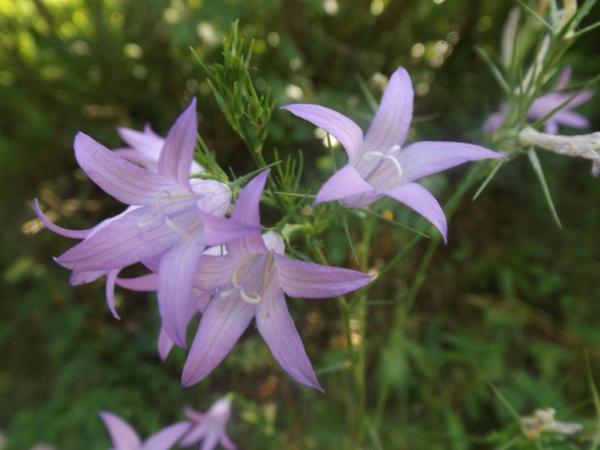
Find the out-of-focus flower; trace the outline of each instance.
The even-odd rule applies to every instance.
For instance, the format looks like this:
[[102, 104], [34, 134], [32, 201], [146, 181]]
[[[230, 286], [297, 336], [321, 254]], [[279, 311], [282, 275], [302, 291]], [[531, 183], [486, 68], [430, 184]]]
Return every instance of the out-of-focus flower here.
[[[158, 165], [165, 140], [153, 130], [149, 124], [146, 124], [142, 132], [130, 128], [122, 127], [117, 128], [119, 135], [128, 146], [127, 148], [120, 148], [113, 150], [128, 160], [140, 165], [153, 172], [159, 173]], [[204, 171], [203, 167], [193, 160], [189, 175], [194, 175]]]
[[[338, 296], [357, 289], [371, 281], [371, 276], [352, 270], [326, 266], [291, 259], [284, 255], [285, 246], [280, 234], [269, 232], [261, 236], [258, 230], [227, 245], [227, 254], [222, 256], [203, 255], [198, 264], [195, 286], [204, 291], [214, 293], [203, 314], [182, 374], [182, 383], [187, 386], [197, 383], [209, 374], [226, 356], [251, 322], [255, 317], [258, 330], [283, 369], [299, 382], [322, 391], [287, 307], [284, 293], [295, 297], [314, 298], [325, 298]], [[203, 220], [208, 224], [206, 238], [209, 244], [221, 242], [228, 239], [226, 222], [234, 222], [258, 229], [260, 223], [259, 208], [260, 198], [268, 173], [264, 171], [249, 182], [239, 196], [230, 219], [206, 215]]]
[[389, 81], [377, 112], [365, 136], [359, 126], [347, 117], [333, 110], [314, 104], [293, 104], [281, 107], [325, 130], [335, 137], [344, 146], [350, 161], [323, 185], [317, 195], [315, 204], [336, 200], [352, 207], [366, 207], [385, 195], [406, 205], [426, 218], [439, 230], [445, 241], [447, 236], [446, 218], [440, 205], [430, 192], [414, 181], [470, 161], [504, 157], [499, 153], [476, 145], [454, 142], [417, 142], [402, 148], [409, 130], [412, 117], [414, 93], [409, 75], [404, 68], [398, 68]]
[[536, 410], [533, 415], [525, 417], [521, 419], [521, 426], [523, 434], [529, 439], [533, 440], [538, 439], [543, 432], [549, 432], [561, 434], [574, 434], [580, 432], [583, 428], [580, 423], [570, 422], [564, 422], [555, 420], [555, 415], [556, 411], [552, 407], [544, 410]]
[[236, 450], [236, 446], [226, 432], [226, 426], [230, 416], [231, 403], [229, 398], [225, 397], [215, 402], [206, 413], [201, 413], [191, 408], [186, 408], [186, 414], [191, 424], [191, 428], [179, 442], [180, 446], [186, 447], [202, 443], [201, 450], [213, 450], [219, 444], [227, 450]]
[[191, 427], [190, 422], [180, 422], [172, 425], [158, 432], [143, 442], [135, 430], [129, 424], [119, 417], [107, 411], [103, 411], [99, 413], [106, 426], [112, 441], [112, 450], [168, 450], [178, 442]]
[[[199, 258], [206, 247], [202, 212], [219, 215], [224, 215], [231, 199], [228, 186], [213, 180], [189, 179], [196, 139], [196, 122], [195, 99], [177, 120], [167, 135], [158, 163], [158, 174], [128, 161], [82, 133], [75, 138], [75, 153], [80, 166], [96, 184], [118, 200], [132, 207], [99, 229], [92, 232], [80, 243], [57, 258], [57, 262], [67, 268], [78, 271], [105, 271], [112, 275], [107, 284], [114, 284], [119, 270], [140, 261], [158, 274], [158, 290], [159, 310], [169, 336], [178, 345], [185, 346], [185, 331], [188, 322], [196, 311], [192, 283]], [[238, 230], [240, 235], [249, 230]], [[165, 319], [175, 317], [175, 321]], [[176, 327], [169, 327], [176, 322]]]
[[[593, 96], [592, 90], [585, 90], [576, 95], [571, 92], [565, 92], [564, 90], [569, 83], [571, 78], [571, 68], [563, 70], [557, 83], [550, 92], [537, 98], [532, 104], [527, 114], [527, 119], [532, 122], [543, 118], [564, 104], [565, 105], [546, 120], [545, 125], [545, 130], [547, 134], [557, 134], [560, 126], [565, 126], [578, 129], [584, 129], [589, 127], [589, 122], [584, 116], [572, 110], [590, 100]], [[500, 107], [499, 111], [491, 115], [487, 120], [484, 126], [485, 132], [492, 132], [500, 128], [506, 117], [507, 111], [507, 106], [504, 102]]]

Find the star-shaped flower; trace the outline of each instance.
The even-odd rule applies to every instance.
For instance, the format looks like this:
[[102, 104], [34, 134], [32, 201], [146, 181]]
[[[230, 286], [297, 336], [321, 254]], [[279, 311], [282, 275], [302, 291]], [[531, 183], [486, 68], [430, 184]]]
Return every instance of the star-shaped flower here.
[[[203, 314], [182, 374], [182, 383], [187, 386], [197, 383], [211, 372], [229, 352], [253, 319], [255, 319], [258, 330], [283, 369], [299, 382], [316, 389], [321, 389], [286, 304], [284, 293], [294, 297], [313, 298], [331, 298], [358, 289], [370, 282], [372, 277], [361, 272], [291, 259], [284, 254], [285, 246], [280, 234], [269, 232], [261, 236], [260, 232], [253, 232], [227, 245], [227, 254], [222, 256], [203, 255], [198, 263], [195, 284], [196, 288], [214, 293]], [[221, 231], [227, 229], [226, 222], [234, 222], [256, 228], [260, 225], [259, 204], [261, 195], [268, 173], [264, 171], [247, 184], [238, 199], [230, 219], [204, 215], [204, 221], [209, 225], [206, 239], [209, 244], [223, 242], [228, 236]]]
[[430, 192], [416, 181], [422, 178], [470, 161], [505, 157], [500, 153], [475, 145], [457, 142], [433, 141], [417, 142], [402, 148], [407, 136], [412, 118], [413, 102], [414, 95], [410, 77], [404, 68], [398, 68], [392, 76], [384, 93], [376, 114], [365, 136], [359, 126], [347, 117], [329, 108], [312, 104], [289, 104], [283, 108], [325, 130], [337, 139], [347, 151], [348, 163], [331, 177], [318, 192], [315, 204], [332, 201], [339, 201], [351, 207], [366, 207], [385, 195], [406, 205], [426, 218], [439, 230], [445, 241], [447, 236], [446, 218], [440, 205]]

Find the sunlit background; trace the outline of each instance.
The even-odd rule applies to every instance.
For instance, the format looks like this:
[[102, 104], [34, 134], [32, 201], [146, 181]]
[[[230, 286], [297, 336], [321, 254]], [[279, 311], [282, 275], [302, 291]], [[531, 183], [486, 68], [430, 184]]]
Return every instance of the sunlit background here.
[[[120, 210], [117, 204], [98, 190], [77, 167], [72, 152], [73, 135], [81, 129], [112, 149], [121, 146], [116, 126], [142, 127], [149, 122], [161, 135], [192, 96], [198, 97], [199, 131], [222, 165], [242, 174], [254, 169], [241, 140], [227, 127], [192, 51], [208, 62], [219, 61], [222, 39], [236, 18], [242, 35], [253, 43], [256, 84], [281, 102], [302, 101], [325, 103], [367, 125], [372, 114], [365, 88], [378, 99], [390, 73], [400, 64], [408, 68], [417, 93], [412, 138], [477, 141], [485, 118], [496, 109], [502, 93], [473, 48], [478, 45], [497, 58], [501, 30], [512, 1], [435, 0], [0, 0], [0, 189], [2, 289], [0, 305], [0, 442], [6, 440], [6, 449], [27, 449], [44, 442], [58, 449], [106, 449], [110, 443], [96, 411], [106, 408], [124, 416], [145, 436], [180, 418], [183, 404], [203, 408], [230, 390], [240, 394], [230, 433], [242, 449], [336, 449], [345, 427], [335, 391], [344, 341], [333, 302], [290, 302], [308, 352], [329, 395], [321, 396], [292, 382], [276, 365], [253, 329], [208, 380], [190, 389], [180, 388], [179, 377], [185, 354], [178, 350], [162, 365], [154, 349], [159, 320], [152, 296], [118, 291], [120, 323], [111, 318], [104, 303], [102, 281], [75, 288], [68, 286], [68, 273], [51, 261], [71, 244], [44, 229], [32, 211], [32, 198], [38, 197], [49, 217], [65, 227], [86, 228]], [[518, 160], [505, 167], [477, 203], [466, 201], [450, 225], [450, 244], [438, 253], [395, 353], [385, 361], [391, 392], [380, 435], [386, 448], [443, 449], [487, 448], [485, 436], [510, 424], [511, 418], [487, 383], [500, 387], [521, 414], [552, 405], [564, 417], [582, 420], [594, 417], [583, 350], [588, 348], [595, 374], [600, 374], [600, 239], [600, 181], [589, 176], [589, 163], [543, 154], [542, 160], [565, 230], [555, 227], [528, 161]], [[271, 124], [267, 148], [285, 153], [303, 150], [306, 161], [305, 185], [314, 189], [330, 172], [324, 133], [277, 111]], [[410, 262], [391, 272], [374, 292], [370, 313], [369, 386], [378, 386], [381, 367], [377, 354], [389, 331], [391, 304], [401, 302], [423, 249], [419, 248]], [[578, 81], [600, 73], [597, 32], [583, 39], [566, 57]], [[382, 261], [393, 256], [408, 238], [392, 226], [384, 226], [372, 252]], [[444, 201], [463, 173], [461, 169], [429, 181]], [[329, 253], [338, 265], [350, 258], [344, 237], [331, 235]], [[579, 109], [600, 130], [600, 102], [595, 99]], [[397, 207], [385, 214], [411, 223], [420, 220]]]

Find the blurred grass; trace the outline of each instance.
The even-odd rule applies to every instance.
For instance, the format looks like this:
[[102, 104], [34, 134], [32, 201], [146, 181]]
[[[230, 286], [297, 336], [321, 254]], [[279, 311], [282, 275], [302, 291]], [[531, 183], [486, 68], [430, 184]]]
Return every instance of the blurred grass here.
[[[93, 186], [76, 167], [70, 143], [79, 129], [112, 147], [119, 146], [115, 125], [140, 127], [150, 121], [162, 134], [192, 94], [199, 97], [200, 131], [223, 165], [241, 174], [253, 167], [240, 140], [227, 128], [188, 47], [210, 61], [219, 60], [220, 37], [238, 17], [243, 35], [255, 39], [256, 82], [283, 102], [298, 100], [317, 101], [347, 112], [365, 126], [371, 111], [360, 91], [357, 74], [379, 95], [373, 73], [389, 74], [398, 64], [408, 67], [418, 92], [416, 136], [427, 139], [472, 140], [484, 119], [496, 106], [501, 93], [472, 48], [477, 44], [492, 53], [511, 2], [450, 1], [214, 0], [177, 1], [155, 0], [0, 0], [0, 157], [2, 300], [0, 304], [0, 430], [7, 435], [9, 449], [25, 449], [42, 440], [63, 449], [103, 449], [109, 444], [96, 410], [109, 409], [128, 419], [144, 436], [181, 417], [183, 405], [204, 406], [231, 389], [245, 400], [237, 405], [232, 432], [243, 449], [326, 449], [347, 447], [338, 386], [342, 339], [333, 302], [290, 302], [305, 343], [328, 394], [324, 397], [295, 385], [274, 363], [256, 333], [252, 331], [208, 380], [189, 390], [177, 385], [184, 354], [176, 350], [166, 364], [160, 364], [153, 344], [159, 327], [153, 298], [120, 291], [122, 322], [111, 320], [102, 297], [101, 282], [77, 288], [68, 287], [68, 275], [50, 261], [70, 244], [32, 223], [31, 199], [37, 195], [63, 225], [84, 228], [119, 210], [117, 205]], [[379, 435], [384, 448], [429, 449], [490, 448], [497, 436], [489, 433], [510, 426], [512, 418], [487, 385], [492, 382], [522, 415], [543, 407], [556, 407], [560, 419], [591, 420], [594, 414], [583, 349], [589, 349], [593, 374], [600, 372], [600, 309], [599, 182], [590, 177], [588, 163], [541, 154], [541, 158], [565, 228], [561, 233], [553, 223], [536, 180], [525, 160], [517, 160], [501, 170], [491, 186], [476, 203], [465, 202], [450, 227], [450, 244], [438, 253], [401, 342], [384, 366], [392, 390]], [[369, 315], [368, 388], [371, 407], [382, 375], [374, 371], [389, 328], [393, 302], [402, 302], [419, 258], [420, 249], [371, 291]], [[302, 147], [307, 163], [306, 185], [316, 186], [328, 173], [318, 161], [326, 149], [311, 127], [276, 112], [267, 145], [288, 153]], [[600, 64], [595, 33], [580, 42], [567, 58], [579, 80], [598, 74]], [[405, 232], [383, 224], [373, 248], [375, 259], [388, 260], [409, 237]], [[339, 264], [351, 258], [344, 235], [332, 234], [327, 252]], [[431, 180], [444, 200], [463, 172], [457, 169], [447, 178]], [[594, 100], [580, 109], [600, 128], [600, 105]], [[417, 220], [400, 208], [391, 206], [397, 217]]]

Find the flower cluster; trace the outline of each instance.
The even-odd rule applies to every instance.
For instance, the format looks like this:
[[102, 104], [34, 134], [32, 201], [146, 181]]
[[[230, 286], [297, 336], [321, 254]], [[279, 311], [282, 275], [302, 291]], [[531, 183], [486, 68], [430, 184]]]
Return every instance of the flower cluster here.
[[[283, 237], [274, 231], [263, 232], [259, 211], [261, 197], [270, 170], [264, 170], [252, 179], [240, 193], [230, 213], [231, 191], [227, 184], [193, 176], [205, 170], [193, 160], [197, 129], [194, 99], [173, 125], [164, 140], [147, 126], [143, 132], [122, 128], [118, 131], [130, 147], [111, 151], [83, 133], [77, 134], [74, 144], [76, 159], [86, 174], [107, 193], [128, 206], [123, 212], [87, 230], [68, 230], [51, 223], [35, 202], [37, 214], [48, 228], [64, 236], [83, 240], [55, 260], [72, 271], [71, 284], [87, 283], [106, 276], [106, 299], [113, 316], [119, 317], [114, 304], [115, 284], [134, 290], [156, 291], [162, 325], [158, 345], [161, 356], [165, 359], [173, 345], [187, 347], [187, 326], [195, 315], [202, 316], [183, 370], [182, 383], [188, 387], [205, 378], [227, 355], [254, 318], [261, 335], [281, 367], [297, 381], [322, 391], [287, 307], [285, 296], [309, 298], [332, 298], [359, 289], [371, 281], [371, 276], [355, 270], [326, 266], [286, 257]], [[340, 141], [348, 154], [349, 163], [333, 175], [318, 192], [315, 204], [336, 200], [350, 207], [366, 207], [385, 195], [406, 205], [425, 217], [447, 238], [447, 225], [443, 210], [431, 193], [415, 181], [468, 161], [504, 157], [499, 153], [474, 145], [455, 142], [416, 142], [403, 148], [412, 119], [413, 91], [409, 76], [405, 69], [399, 68], [390, 79], [380, 106], [365, 136], [351, 119], [323, 106], [304, 104], [286, 105], [284, 109], [325, 129]], [[137, 278], [119, 278], [119, 271], [138, 262], [150, 272]]]
[[190, 408], [185, 409], [187, 420], [173, 424], [156, 433], [142, 442], [138, 434], [129, 424], [119, 417], [107, 411], [100, 412], [100, 417], [104, 422], [112, 441], [112, 450], [168, 450], [174, 446], [187, 447], [201, 444], [201, 450], [213, 450], [219, 443], [227, 450], [235, 450], [236, 446], [230, 438], [225, 429], [230, 416], [231, 402], [229, 398], [225, 397], [215, 402], [205, 414]]

